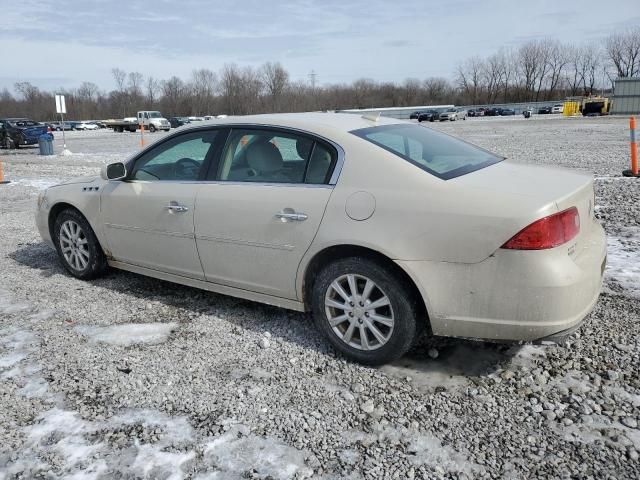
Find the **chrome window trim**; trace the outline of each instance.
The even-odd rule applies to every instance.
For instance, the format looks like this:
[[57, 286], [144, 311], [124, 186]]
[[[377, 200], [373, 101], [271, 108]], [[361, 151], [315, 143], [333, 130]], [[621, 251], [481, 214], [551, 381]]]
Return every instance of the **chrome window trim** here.
[[[128, 159], [125, 164], [129, 170], [128, 162], [133, 167], [138, 159], [148, 150], [165, 141], [169, 141], [176, 136], [201, 130], [245, 128], [268, 128], [289, 131], [293, 133], [301, 133], [323, 141], [327, 143], [336, 149], [337, 155], [336, 163], [328, 183], [324, 184], [290, 183], [256, 182], [240, 182], [218, 181], [189, 181], [189, 183], [215, 183], [232, 184], [236, 183], [246, 185], [246, 184], [270, 186], [275, 185], [283, 186], [287, 185], [292, 186], [319, 187], [332, 187], [336, 185], [342, 170], [345, 159], [345, 151], [341, 146], [332, 140], [313, 132], [299, 128], [270, 124], [248, 123], [222, 123], [224, 124], [206, 125], [199, 125], [173, 133], [155, 142]], [[188, 183], [177, 180], [159, 180], [157, 181], [148, 181], [149, 183], [166, 182]], [[127, 182], [137, 182], [142, 181], [132, 179]]]
[[277, 186], [290, 188], [294, 187], [313, 188], [333, 189], [335, 185], [329, 184], [315, 184], [295, 183], [259, 182], [226, 181], [220, 180], [157, 180], [155, 181], [130, 179], [132, 180], [123, 180], [124, 182], [129, 183], [158, 184], [199, 184], [203, 185], [207, 184], [220, 185], [262, 186], [269, 187]]

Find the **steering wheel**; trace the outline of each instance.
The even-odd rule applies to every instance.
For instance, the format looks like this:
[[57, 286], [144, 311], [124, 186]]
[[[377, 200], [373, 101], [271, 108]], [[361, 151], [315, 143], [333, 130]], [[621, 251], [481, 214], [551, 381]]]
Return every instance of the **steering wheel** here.
[[196, 180], [199, 171], [201, 166], [200, 163], [193, 159], [185, 157], [176, 161], [174, 165], [174, 176], [179, 179], [185, 179]]

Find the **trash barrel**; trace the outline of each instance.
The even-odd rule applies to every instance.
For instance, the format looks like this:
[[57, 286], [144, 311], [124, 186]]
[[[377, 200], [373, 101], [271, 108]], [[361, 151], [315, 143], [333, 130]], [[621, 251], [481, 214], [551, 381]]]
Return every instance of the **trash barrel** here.
[[527, 110], [526, 110], [523, 112], [524, 118], [530, 118], [531, 114], [531, 111]]
[[38, 143], [39, 147], [40, 155], [54, 155], [53, 144], [53, 136], [49, 133], [39, 135], [38, 139]]

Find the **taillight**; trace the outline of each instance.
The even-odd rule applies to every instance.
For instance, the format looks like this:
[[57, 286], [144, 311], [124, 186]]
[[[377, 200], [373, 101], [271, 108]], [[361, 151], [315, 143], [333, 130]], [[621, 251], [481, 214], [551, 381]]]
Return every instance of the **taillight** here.
[[577, 236], [580, 230], [580, 220], [578, 211], [576, 206], [563, 211], [538, 220], [526, 227], [504, 244], [501, 248], [523, 250], [537, 250], [553, 248], [563, 244], [571, 240]]

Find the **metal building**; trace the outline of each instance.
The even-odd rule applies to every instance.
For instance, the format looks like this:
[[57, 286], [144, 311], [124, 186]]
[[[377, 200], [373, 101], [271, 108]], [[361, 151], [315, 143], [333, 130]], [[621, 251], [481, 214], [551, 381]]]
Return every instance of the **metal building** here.
[[615, 80], [613, 100], [610, 114], [640, 114], [640, 77], [634, 77], [632, 78], [619, 78]]

